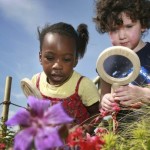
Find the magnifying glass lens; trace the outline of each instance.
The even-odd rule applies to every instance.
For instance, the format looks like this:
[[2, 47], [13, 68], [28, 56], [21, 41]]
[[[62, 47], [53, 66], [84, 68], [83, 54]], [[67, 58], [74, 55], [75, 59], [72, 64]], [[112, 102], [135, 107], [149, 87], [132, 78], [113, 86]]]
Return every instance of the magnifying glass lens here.
[[111, 56], [110, 56], [105, 60], [103, 66], [104, 64], [104, 69], [108, 75], [112, 76], [110, 77], [119, 78], [123, 78], [129, 76], [127, 75], [133, 71], [133, 66], [130, 60], [127, 58], [123, 56], [119, 55], [113, 55]]

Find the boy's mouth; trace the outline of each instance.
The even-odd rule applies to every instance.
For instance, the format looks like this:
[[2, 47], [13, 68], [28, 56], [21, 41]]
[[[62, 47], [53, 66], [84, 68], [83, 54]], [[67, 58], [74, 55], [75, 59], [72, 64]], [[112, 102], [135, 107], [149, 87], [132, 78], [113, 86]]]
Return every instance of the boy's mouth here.
[[128, 44], [128, 42], [123, 42], [125, 43], [121, 43], [121, 46], [125, 46], [125, 48]]

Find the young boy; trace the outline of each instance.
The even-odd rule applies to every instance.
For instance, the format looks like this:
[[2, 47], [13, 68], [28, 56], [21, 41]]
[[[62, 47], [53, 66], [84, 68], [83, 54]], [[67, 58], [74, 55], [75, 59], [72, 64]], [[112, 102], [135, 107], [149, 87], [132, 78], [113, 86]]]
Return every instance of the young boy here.
[[[110, 39], [113, 46], [124, 46], [129, 48], [135, 52], [139, 57], [141, 64], [142, 68], [144, 68], [144, 72], [143, 75], [147, 74], [146, 75], [143, 82], [139, 82], [135, 80], [136, 85], [131, 84], [124, 86], [119, 87], [112, 96], [110, 92], [111, 85], [102, 80], [101, 81], [101, 98], [100, 107], [104, 110], [109, 112], [113, 112], [113, 106], [115, 102], [119, 100], [121, 105], [125, 106], [130, 106], [138, 102], [150, 103], [150, 89], [146, 87], [150, 82], [146, 79], [149, 75], [150, 71], [150, 43], [142, 41], [142, 36], [145, 32], [149, 30], [150, 26], [150, 0], [96, 0], [96, 17], [93, 19], [96, 24], [97, 31], [100, 33], [108, 33]], [[128, 111], [120, 111], [120, 114], [117, 116], [123, 117], [124, 115], [131, 112], [127, 110]], [[131, 121], [133, 118], [131, 116]], [[137, 117], [133, 115], [135, 118]]]

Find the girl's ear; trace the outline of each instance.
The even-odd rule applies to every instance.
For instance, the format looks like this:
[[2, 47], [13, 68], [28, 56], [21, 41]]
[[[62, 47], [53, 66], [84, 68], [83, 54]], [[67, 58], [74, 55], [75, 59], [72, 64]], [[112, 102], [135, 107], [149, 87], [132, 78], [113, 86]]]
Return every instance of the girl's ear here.
[[39, 55], [39, 59], [41, 66], [42, 64], [42, 55], [40, 50]]

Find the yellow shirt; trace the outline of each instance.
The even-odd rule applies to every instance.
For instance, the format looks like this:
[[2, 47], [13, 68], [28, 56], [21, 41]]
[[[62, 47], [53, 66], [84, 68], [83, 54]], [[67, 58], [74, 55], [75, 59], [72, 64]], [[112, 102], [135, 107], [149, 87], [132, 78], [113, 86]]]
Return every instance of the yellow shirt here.
[[[49, 97], [56, 98], [65, 98], [70, 96], [75, 93], [75, 89], [78, 81], [81, 76], [80, 74], [75, 71], [74, 71], [70, 79], [65, 82], [65, 83], [60, 86], [58, 86], [50, 85], [47, 81], [47, 77], [45, 73], [43, 72], [41, 73], [39, 85], [40, 92], [44, 95]], [[78, 93], [81, 98], [82, 102], [85, 106], [90, 106], [98, 101], [99, 101], [99, 95], [98, 90], [96, 86], [89, 78], [85, 77], [81, 80], [78, 91]], [[31, 81], [36, 85], [36, 84], [38, 77], [39, 74], [37, 74], [33, 76]]]

